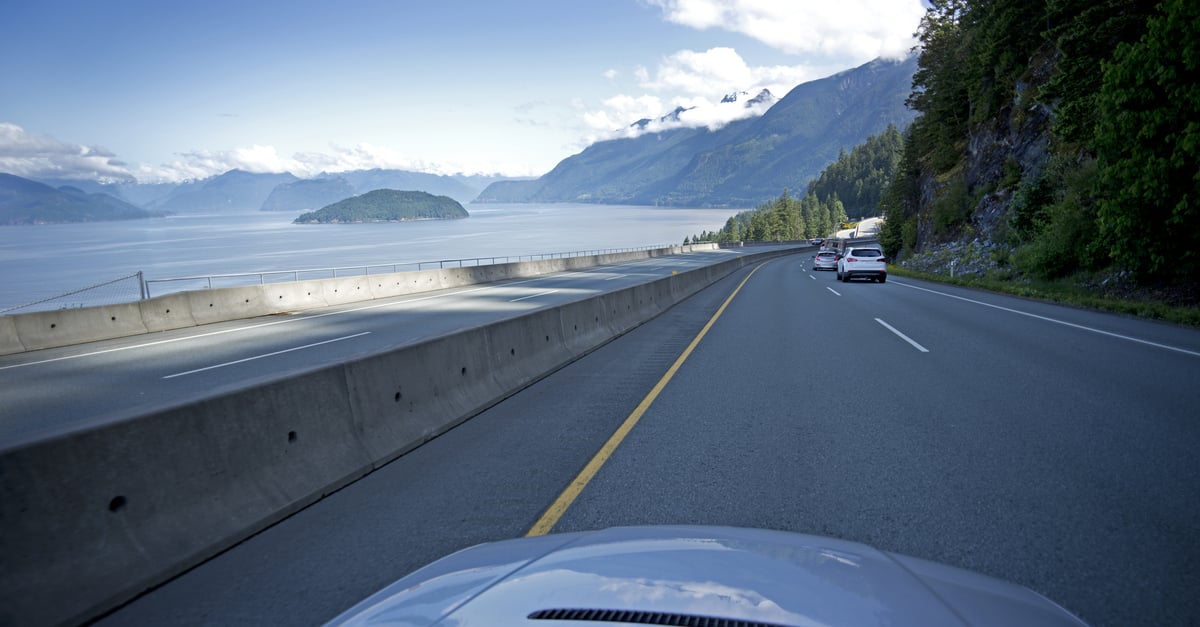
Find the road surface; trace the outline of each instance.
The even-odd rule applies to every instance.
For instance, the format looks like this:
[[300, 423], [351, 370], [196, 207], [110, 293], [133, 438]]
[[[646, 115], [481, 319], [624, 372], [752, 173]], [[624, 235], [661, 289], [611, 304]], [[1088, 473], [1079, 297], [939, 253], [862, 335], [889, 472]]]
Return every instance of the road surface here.
[[[832, 272], [813, 274], [807, 254], [787, 256], [741, 270], [647, 323], [390, 464], [107, 616], [99, 625], [317, 624], [420, 565], [470, 544], [525, 535], [563, 498], [551, 532], [634, 524], [687, 523], [764, 527], [839, 537], [979, 571], [1030, 586], [1096, 625], [1195, 625], [1200, 617], [1200, 423], [1200, 331], [893, 277], [887, 284], [835, 282]], [[632, 428], [575, 495], [567, 488], [622, 424]]]

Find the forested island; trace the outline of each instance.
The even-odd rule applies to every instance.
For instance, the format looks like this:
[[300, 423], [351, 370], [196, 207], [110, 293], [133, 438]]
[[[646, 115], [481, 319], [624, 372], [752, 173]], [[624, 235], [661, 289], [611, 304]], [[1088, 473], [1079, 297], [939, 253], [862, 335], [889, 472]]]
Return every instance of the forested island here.
[[293, 222], [297, 224], [324, 224], [380, 222], [397, 222], [423, 220], [457, 219], [469, 217], [469, 213], [458, 201], [446, 196], [436, 196], [425, 192], [378, 189], [328, 205], [317, 211], [302, 214]]

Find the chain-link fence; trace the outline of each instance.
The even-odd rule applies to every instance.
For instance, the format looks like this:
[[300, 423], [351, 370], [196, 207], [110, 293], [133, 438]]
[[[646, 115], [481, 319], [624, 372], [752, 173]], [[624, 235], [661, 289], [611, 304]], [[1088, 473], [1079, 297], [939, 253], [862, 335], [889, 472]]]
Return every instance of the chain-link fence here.
[[140, 272], [62, 294], [21, 305], [0, 309], [0, 315], [15, 313], [24, 313], [116, 304], [135, 302], [146, 297], [146, 289], [143, 273]]

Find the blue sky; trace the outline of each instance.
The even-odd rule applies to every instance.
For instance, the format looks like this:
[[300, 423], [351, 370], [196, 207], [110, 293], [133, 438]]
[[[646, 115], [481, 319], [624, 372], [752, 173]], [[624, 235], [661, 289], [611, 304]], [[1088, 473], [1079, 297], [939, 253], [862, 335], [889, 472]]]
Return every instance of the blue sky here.
[[879, 56], [895, 57], [909, 51], [923, 8], [920, 0], [535, 0], [524, 1], [290, 0], [177, 2], [147, 1], [17, 0], [0, 9], [0, 170], [22, 176], [175, 181], [212, 176], [236, 167], [253, 171], [290, 171], [299, 176], [352, 169], [386, 167], [445, 173], [539, 175], [594, 141], [617, 136], [639, 118], [663, 116], [677, 106], [695, 107], [687, 124], [718, 126], [734, 116], [762, 112], [718, 104], [724, 94], [768, 88], [779, 98], [797, 84], [856, 66]]

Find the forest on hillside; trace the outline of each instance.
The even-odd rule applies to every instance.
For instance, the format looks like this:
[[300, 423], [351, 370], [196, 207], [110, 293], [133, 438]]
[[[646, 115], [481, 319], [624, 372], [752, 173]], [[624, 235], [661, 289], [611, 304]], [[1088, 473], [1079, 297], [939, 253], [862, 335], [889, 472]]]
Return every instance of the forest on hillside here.
[[722, 229], [693, 236], [684, 242], [717, 241], [793, 241], [828, 236], [850, 221], [877, 215], [882, 197], [888, 189], [901, 157], [904, 142], [902, 134], [895, 126], [890, 125], [882, 134], [869, 137], [866, 142], [853, 148], [849, 154], [844, 151], [814, 179], [809, 183], [803, 196], [794, 199], [786, 189], [778, 199], [730, 217]]
[[1140, 284], [1167, 283], [1195, 286], [1200, 262], [1200, 88], [1200, 4], [1192, 0], [932, 0], [918, 31], [922, 49], [909, 103], [919, 114], [906, 134], [898, 172], [882, 202], [887, 221], [881, 238], [890, 255], [901, 258], [945, 242], [983, 240], [996, 244], [996, 264], [1020, 275], [1049, 279], [1101, 274], [1129, 277]]

